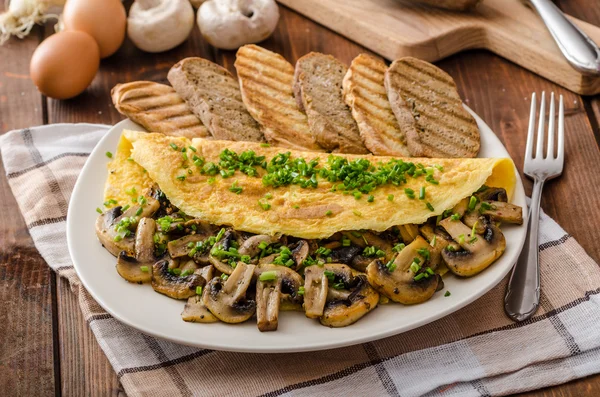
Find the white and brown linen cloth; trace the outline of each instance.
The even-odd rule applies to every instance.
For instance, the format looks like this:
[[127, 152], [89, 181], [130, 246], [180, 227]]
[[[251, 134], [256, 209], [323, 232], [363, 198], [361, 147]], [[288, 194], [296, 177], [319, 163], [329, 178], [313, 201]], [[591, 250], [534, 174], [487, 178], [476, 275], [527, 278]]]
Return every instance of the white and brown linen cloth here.
[[[347, 396], [439, 396], [479, 396], [502, 395], [553, 385], [600, 372], [600, 269], [575, 240], [544, 213], [541, 218], [540, 255], [542, 275], [541, 308], [531, 320], [518, 324], [510, 321], [502, 311], [506, 280], [475, 302], [449, 316], [415, 330], [374, 342], [327, 351], [291, 354], [249, 354], [213, 351], [184, 346], [151, 337], [120, 323], [104, 311], [83, 288], [73, 268], [66, 244], [66, 214], [71, 192], [81, 169], [91, 151], [107, 130], [107, 126], [83, 124], [64, 124], [31, 128], [7, 133], [0, 141], [0, 150], [10, 185], [38, 250], [52, 269], [69, 280], [72, 290], [78, 295], [81, 308], [88, 323], [129, 396]], [[199, 338], [205, 325], [198, 324]]]

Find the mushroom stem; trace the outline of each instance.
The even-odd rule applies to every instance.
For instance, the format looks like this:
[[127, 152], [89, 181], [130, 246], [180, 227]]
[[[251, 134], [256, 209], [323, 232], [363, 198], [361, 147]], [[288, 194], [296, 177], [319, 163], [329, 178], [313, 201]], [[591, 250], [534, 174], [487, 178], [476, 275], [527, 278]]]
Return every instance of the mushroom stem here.
[[327, 297], [328, 285], [328, 279], [324, 273], [324, 268], [317, 265], [313, 265], [305, 268], [305, 286], [304, 305], [306, 318], [317, 318], [322, 316]]

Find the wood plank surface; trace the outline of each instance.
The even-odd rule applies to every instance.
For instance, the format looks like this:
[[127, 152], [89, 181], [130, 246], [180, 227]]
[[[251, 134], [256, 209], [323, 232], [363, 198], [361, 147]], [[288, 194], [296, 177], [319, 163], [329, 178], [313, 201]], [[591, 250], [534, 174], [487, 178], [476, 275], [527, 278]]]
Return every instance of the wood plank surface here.
[[[0, 239], [0, 394], [8, 393], [19, 396], [48, 396], [54, 394], [55, 384], [53, 349], [53, 317], [51, 289], [51, 280], [53, 275], [35, 248], [8, 184], [3, 166], [0, 161]], [[11, 41], [0, 49], [0, 133], [24, 127], [43, 124], [43, 100], [28, 77], [27, 61], [40, 40], [38, 29], [24, 41]]]
[[[573, 69], [562, 55], [542, 21], [528, 3], [520, 0], [487, 0], [478, 4], [471, 12], [455, 12], [427, 7], [414, 1], [382, 0], [346, 0], [342, 2], [335, 0], [278, 0], [283, 4], [353, 40], [389, 59], [411, 56], [433, 62], [464, 50], [478, 48], [487, 49], [571, 90], [583, 94], [595, 94], [600, 92], [600, 78], [584, 75]], [[573, 21], [593, 39], [600, 42], [600, 28], [577, 20]]]
[[[0, 300], [9, 303], [0, 306], [0, 390], [16, 390], [16, 395], [49, 395], [54, 393], [54, 368], [61, 375], [57, 390], [64, 395], [107, 396], [125, 395], [116, 377], [79, 310], [77, 299], [64, 280], [58, 280], [56, 290], [57, 308], [56, 341], [52, 340], [52, 320], [51, 277], [48, 268], [34, 249], [5, 178], [0, 176]], [[586, 101], [552, 83], [490, 53], [483, 51], [471, 51], [445, 59], [437, 64], [453, 76], [465, 101], [482, 117], [499, 136], [521, 170], [531, 91], [552, 91], [565, 95], [566, 108], [567, 156], [566, 171], [562, 179], [548, 183], [542, 204], [543, 208], [577, 239], [596, 261], [600, 261], [600, 229], [600, 213], [588, 209], [600, 207], [600, 182], [593, 166], [600, 163], [597, 130], [600, 107], [596, 98]], [[201, 56], [218, 62], [233, 72], [234, 52], [216, 50], [206, 45], [196, 28], [193, 35], [184, 45], [163, 54], [144, 54], [128, 42], [113, 56], [103, 61], [98, 75], [86, 93], [69, 101], [48, 100], [47, 115], [43, 113], [45, 100], [26, 78], [29, 56], [39, 39], [34, 36], [23, 42], [14, 40], [7, 46], [0, 48], [0, 57], [10, 62], [0, 62], [0, 132], [43, 122], [86, 122], [112, 124], [124, 118], [112, 107], [109, 94], [113, 84], [141, 79], [166, 82], [166, 73], [173, 63], [187, 56]], [[283, 54], [291, 62], [310, 51], [329, 52], [348, 64], [356, 54], [367, 51], [360, 46], [282, 6], [281, 19], [275, 34], [261, 45]], [[563, 385], [524, 394], [528, 396], [600, 396], [600, 374]], [[589, 12], [588, 0], [558, 2], [575, 16], [600, 25], [600, 4]], [[53, 346], [59, 348], [59, 356], [53, 365]], [[531, 183], [525, 180], [526, 189], [530, 193]], [[19, 315], [25, 307], [27, 316]], [[3, 95], [11, 99], [3, 102]]]

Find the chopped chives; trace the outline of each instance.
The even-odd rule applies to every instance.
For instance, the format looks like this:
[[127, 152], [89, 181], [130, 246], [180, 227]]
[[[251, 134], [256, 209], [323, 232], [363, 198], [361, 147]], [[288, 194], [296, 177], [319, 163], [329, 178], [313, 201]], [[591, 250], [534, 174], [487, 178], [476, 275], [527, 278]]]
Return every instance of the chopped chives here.
[[134, 160], [134, 159], [130, 157], [126, 159], [128, 160], [127, 161], [133, 162]]
[[264, 148], [269, 147], [270, 147], [270, 144], [266, 143], [261, 143], [260, 146], [262, 147], [266, 147]]
[[175, 150], [179, 150], [178, 146], [176, 144], [172, 143], [169, 144], [172, 149]]
[[272, 199], [272, 197], [273, 197], [271, 193], [266, 193], [264, 197], [267, 199]]
[[390, 260], [386, 265], [387, 268], [389, 272], [393, 272], [397, 267], [396, 263], [392, 260]]
[[460, 220], [461, 217], [460, 214], [456, 213], [455, 212], [452, 216], [451, 214], [451, 219], [452, 221], [456, 221]]
[[[188, 157], [186, 152], [182, 152], [182, 157], [184, 161], [187, 161], [188, 159]], [[185, 149], [184, 147], [182, 150]]]
[[414, 278], [415, 281], [418, 281], [424, 278], [427, 278], [428, 277], [427, 273], [421, 273], [417, 275]]
[[122, 236], [118, 234], [119, 235], [115, 235], [113, 239], [116, 243], [117, 242], [121, 241], [123, 237]]
[[413, 262], [412, 262], [410, 266], [410, 270], [414, 273], [416, 274], [420, 269], [421, 268], [417, 263]]
[[148, 266], [140, 266], [140, 270], [143, 272], [146, 272], [146, 274], [149, 270]]
[[358, 211], [354, 210], [353, 209], [353, 214], [357, 216], [362, 216], [362, 213]]
[[113, 154], [109, 151], [108, 150], [105, 154], [108, 158], [112, 158], [113, 156]]
[[181, 176], [177, 176], [176, 179], [180, 181], [184, 181], [186, 178], [186, 176], [184, 175], [179, 175]]
[[469, 236], [474, 237], [476, 233], [476, 228], [478, 224], [478, 221], [476, 221], [473, 226], [471, 231], [471, 235]]
[[331, 210], [327, 210], [325, 214], [327, 215], [325, 216], [331, 216], [333, 214]]
[[127, 211], [130, 207], [130, 205], [128, 204], [123, 207], [122, 208], [122, 212], [123, 212]]
[[479, 212], [483, 214], [484, 212], [489, 210], [493, 208], [492, 207], [489, 203], [485, 202], [481, 202], [479, 210]]
[[465, 240], [465, 235], [463, 234], [461, 234], [458, 236], [458, 240], [459, 244], [464, 244]]
[[434, 211], [435, 211], [434, 207], [430, 204], [432, 203], [426, 202], [426, 206], [429, 210], [433, 212]]
[[96, 211], [97, 213], [102, 214], [102, 210], [98, 207], [97, 206]]
[[238, 194], [238, 195], [242, 193], [243, 189], [241, 186], [238, 186], [237, 181], [234, 181], [230, 188], [229, 186], [229, 191], [234, 192], [232, 193]]
[[476, 205], [478, 201], [477, 197], [475, 196], [471, 196], [469, 201], [468, 208], [470, 211], [474, 210]]
[[303, 295], [305, 294], [305, 290], [304, 286], [300, 286], [298, 289], [298, 290], [297, 294], [299, 295]]
[[353, 195], [357, 201], [358, 200], [362, 197], [362, 194], [360, 192], [356, 191], [353, 194]]
[[425, 198], [425, 186], [422, 186], [420, 189], [419, 198], [420, 200], [424, 200]]
[[261, 273], [259, 277], [259, 280], [262, 281], [272, 281], [276, 279], [277, 277], [277, 272], [275, 271], [266, 271], [262, 273]]
[[373, 195], [369, 195], [367, 200], [368, 202], [372, 202], [374, 201], [374, 197]]
[[201, 286], [197, 286], [196, 289], [196, 294], [198, 295], [202, 295], [203, 287]]
[[271, 208], [271, 204], [263, 202], [262, 203], [259, 199], [258, 203], [261, 207], [262, 209], [266, 211], [270, 209]]
[[389, 194], [387, 197], [388, 201], [392, 201], [394, 200], [394, 196], [393, 194]]
[[435, 274], [433, 270], [429, 267], [428, 267], [424, 270], [431, 275], [434, 275]]
[[409, 188], [405, 188], [404, 191], [407, 196], [412, 199], [416, 198], [415, 197], [414, 194], [414, 190]]
[[450, 291], [447, 290], [444, 295], [444, 297], [449, 297], [451, 295]]
[[342, 241], [342, 246], [346, 247], [351, 246], [351, 240], [346, 238], [343, 238]]
[[226, 274], [222, 274], [221, 277], [222, 280], [226, 281], [229, 277], [230, 276]]
[[190, 145], [190, 146], [187, 147], [194, 152], [197, 152], [197, 149], [194, 147]]
[[403, 243], [398, 243], [400, 244], [396, 244], [393, 248], [392, 251], [396, 252], [400, 252], [401, 251], [405, 248], [405, 244]]
[[139, 207], [137, 210], [135, 215], [138, 216], [140, 216], [141, 215], [143, 211], [142, 207]]
[[433, 248], [434, 246], [435, 248], [436, 242], [437, 235], [434, 235], [432, 240], [431, 240], [430, 244]]

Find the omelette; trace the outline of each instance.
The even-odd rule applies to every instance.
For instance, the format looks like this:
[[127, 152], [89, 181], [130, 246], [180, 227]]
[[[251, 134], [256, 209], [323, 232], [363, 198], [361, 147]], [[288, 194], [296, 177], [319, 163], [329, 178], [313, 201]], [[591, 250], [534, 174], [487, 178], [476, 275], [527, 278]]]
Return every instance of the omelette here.
[[155, 291], [175, 299], [188, 299], [181, 316], [183, 321], [241, 323], [255, 316], [260, 332], [277, 330], [279, 310], [303, 311], [307, 317], [317, 319], [323, 326], [345, 327], [359, 320], [384, 301], [408, 305], [425, 302], [444, 287], [442, 276], [448, 271], [460, 277], [471, 277], [486, 269], [503, 254], [506, 244], [500, 223], [523, 224], [522, 208], [509, 203], [517, 177], [512, 160], [499, 158], [440, 159], [316, 153], [279, 148], [263, 143], [192, 139], [125, 130], [109, 166], [105, 190], [106, 210], [97, 217], [96, 233], [103, 246], [117, 258], [116, 272], [131, 283], [150, 283]]
[[[258, 143], [222, 141], [169, 137], [161, 134], [125, 131], [122, 136], [132, 144], [131, 158], [146, 171], [150, 179], [156, 183], [174, 205], [189, 215], [217, 225], [228, 225], [237, 230], [259, 234], [273, 235], [280, 234], [309, 239], [325, 238], [344, 230], [371, 230], [380, 232], [398, 225], [423, 223], [429, 218], [450, 209], [484, 185], [504, 188], [510, 199], [515, 183], [514, 163], [509, 158], [485, 158], [461, 159], [439, 158], [405, 159], [366, 155], [332, 155], [283, 149]], [[254, 177], [236, 169], [230, 176], [221, 170], [215, 174], [202, 171], [209, 165], [219, 166], [224, 150], [239, 156], [244, 153], [251, 153], [269, 163], [278, 155], [289, 154], [290, 163], [300, 158], [306, 164], [317, 162], [316, 170], [327, 168], [328, 161], [345, 159], [349, 162], [366, 161], [374, 168], [395, 161], [413, 165], [423, 173], [416, 177], [407, 176], [405, 182], [398, 185], [391, 183], [379, 185], [373, 191], [340, 189], [340, 181], [333, 181], [317, 176], [315, 186], [303, 187], [299, 184], [285, 184], [278, 186], [265, 183], [265, 175], [272, 176], [263, 168], [257, 165]], [[137, 176], [133, 185], [147, 184], [147, 179]], [[194, 156], [201, 160], [202, 168], [194, 165]], [[118, 191], [129, 189], [126, 178], [119, 183], [126, 185]]]

